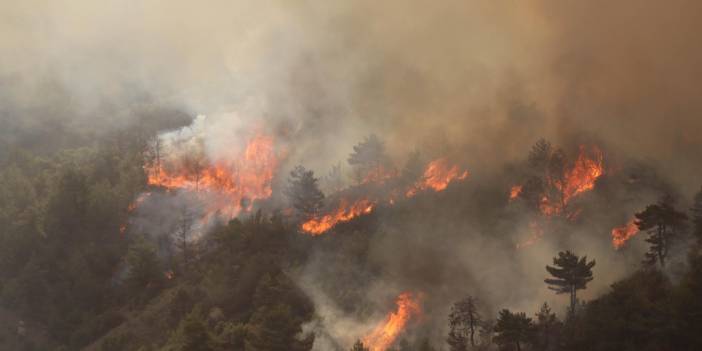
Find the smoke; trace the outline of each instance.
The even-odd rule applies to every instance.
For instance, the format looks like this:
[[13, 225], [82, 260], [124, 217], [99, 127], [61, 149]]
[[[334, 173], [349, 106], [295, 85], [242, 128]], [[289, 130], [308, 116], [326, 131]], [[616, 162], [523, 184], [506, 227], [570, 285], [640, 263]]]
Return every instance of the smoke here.
[[[371, 262], [384, 269], [379, 285], [368, 286], [367, 295], [387, 300], [405, 285], [425, 292], [436, 316], [442, 316], [458, 290], [478, 294], [490, 308], [501, 306], [532, 310], [540, 300], [557, 303], [541, 282], [544, 266], [557, 250], [569, 245], [597, 259], [600, 273], [584, 297], [593, 297], [632, 268], [631, 256], [621, 257], [592, 235], [607, 235], [614, 224], [621, 225], [656, 196], [657, 185], [635, 188], [640, 194], [616, 189], [628, 186], [624, 174], [593, 196], [588, 206], [611, 209], [606, 216], [590, 210], [587, 224], [568, 236], [574, 241], [546, 240], [539, 246], [515, 253], [512, 245], [531, 235], [527, 219], [518, 211], [508, 220], [492, 220], [506, 214], [494, 203], [487, 210], [479, 206], [503, 196], [511, 184], [502, 171], [524, 157], [532, 143], [542, 136], [568, 148], [582, 142], [596, 142], [611, 156], [610, 166], [635, 173], [633, 164], [654, 165], [657, 174], [642, 179], [661, 179], [679, 193], [690, 194], [700, 186], [702, 137], [702, 100], [697, 96], [702, 48], [697, 44], [702, 3], [690, 0], [605, 2], [601, 0], [575, 3], [549, 0], [530, 2], [464, 1], [347, 1], [209, 1], [205, 4], [182, 1], [28, 1], [0, 3], [0, 144], [40, 144], [55, 130], [85, 131], [87, 140], [95, 133], [141, 123], [144, 109], [163, 109], [169, 117], [179, 110], [191, 116], [208, 115], [207, 123], [198, 118], [192, 127], [209, 157], [219, 159], [243, 147], [245, 134], [258, 128], [272, 134], [286, 155], [280, 174], [299, 162], [321, 174], [348, 155], [352, 145], [373, 131], [385, 139], [392, 158], [399, 161], [414, 149], [458, 157], [471, 170], [472, 202], [449, 197], [440, 199], [463, 210], [458, 213], [443, 205], [447, 215], [441, 219], [408, 218], [405, 223], [385, 222], [369, 245]], [[347, 341], [350, 326], [373, 317], [351, 315], [351, 321], [327, 324], [330, 339]], [[311, 283], [309, 292], [329, 319], [342, 320], [332, 301]], [[320, 274], [314, 261], [301, 277], [303, 283]], [[510, 246], [490, 238], [498, 233], [511, 239]], [[621, 206], [615, 212], [604, 193]]]

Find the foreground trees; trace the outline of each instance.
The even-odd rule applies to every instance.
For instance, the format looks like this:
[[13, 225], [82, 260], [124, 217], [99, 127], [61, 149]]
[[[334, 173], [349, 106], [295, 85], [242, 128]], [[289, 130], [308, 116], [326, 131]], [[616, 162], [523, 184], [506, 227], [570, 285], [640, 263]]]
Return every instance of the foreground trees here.
[[649, 236], [646, 240], [650, 245], [649, 251], [646, 255], [644, 263], [651, 265], [659, 264], [664, 268], [669, 252], [670, 248], [675, 238], [684, 228], [687, 219], [687, 215], [675, 209], [674, 204], [674, 200], [671, 196], [666, 196], [657, 203], [647, 206], [645, 210], [635, 214], [636, 222], [639, 230], [648, 232]]
[[499, 345], [501, 350], [512, 350], [521, 351], [524, 345], [533, 342], [535, 330], [534, 325], [531, 318], [528, 318], [524, 312], [518, 313], [514, 313], [504, 308], [500, 313], [494, 329], [496, 333], [494, 340]]
[[481, 318], [478, 312], [475, 299], [471, 295], [453, 304], [449, 317], [449, 333], [447, 339], [451, 351], [466, 351], [468, 345], [476, 347], [475, 336], [481, 322]]
[[577, 301], [577, 290], [581, 290], [586, 288], [587, 283], [593, 280], [592, 268], [595, 266], [595, 260], [587, 262], [587, 256], [580, 257], [569, 251], [559, 252], [558, 256], [553, 259], [554, 266], [546, 266], [546, 270], [554, 277], [543, 280], [549, 285], [549, 289], [553, 290], [558, 294], [570, 294], [570, 313], [574, 314]]

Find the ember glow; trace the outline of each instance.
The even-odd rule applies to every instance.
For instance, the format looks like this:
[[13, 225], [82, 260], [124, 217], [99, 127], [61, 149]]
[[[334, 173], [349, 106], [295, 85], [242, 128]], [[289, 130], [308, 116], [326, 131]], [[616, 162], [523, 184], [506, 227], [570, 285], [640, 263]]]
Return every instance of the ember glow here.
[[469, 175], [468, 171], [466, 170], [461, 171], [458, 165], [452, 164], [449, 162], [447, 158], [440, 158], [430, 162], [426, 168], [421, 179], [405, 193], [407, 197], [411, 197], [417, 194], [418, 192], [431, 189], [437, 192], [445, 190], [452, 181], [457, 180], [465, 180]]
[[612, 244], [615, 249], [619, 249], [623, 247], [625, 243], [639, 232], [639, 229], [636, 223], [636, 219], [631, 219], [627, 224], [617, 227], [613, 228], [611, 232], [612, 240]]
[[307, 233], [313, 235], [319, 235], [325, 232], [341, 222], [345, 222], [364, 214], [368, 214], [372, 212], [375, 206], [375, 205], [371, 200], [363, 199], [349, 205], [346, 200], [342, 200], [340, 206], [333, 213], [325, 215], [320, 218], [312, 219], [302, 224], [302, 230]]
[[397, 297], [396, 302], [397, 307], [395, 311], [388, 314], [384, 321], [380, 324], [368, 335], [363, 338], [364, 345], [372, 351], [384, 351], [391, 347], [397, 338], [404, 330], [411, 319], [421, 315], [420, 297], [409, 292], [403, 292]]
[[510, 201], [514, 200], [521, 194], [523, 187], [522, 185], [515, 185], [511, 187], [510, 192], [509, 199]]
[[165, 188], [171, 190], [179, 189], [191, 191], [204, 195], [209, 195], [214, 199], [208, 207], [208, 212], [218, 212], [234, 218], [241, 210], [249, 210], [253, 201], [270, 197], [272, 192], [271, 183], [279, 162], [275, 152], [273, 138], [260, 134], [251, 138], [241, 154], [231, 159], [225, 160], [210, 161], [204, 156], [191, 159], [166, 160], [160, 165], [153, 163], [146, 167], [149, 185]]
[[537, 221], [533, 221], [529, 223], [530, 236], [524, 241], [516, 244], [516, 249], [520, 249], [531, 246], [540, 240], [544, 235], [544, 230], [542, 224]]

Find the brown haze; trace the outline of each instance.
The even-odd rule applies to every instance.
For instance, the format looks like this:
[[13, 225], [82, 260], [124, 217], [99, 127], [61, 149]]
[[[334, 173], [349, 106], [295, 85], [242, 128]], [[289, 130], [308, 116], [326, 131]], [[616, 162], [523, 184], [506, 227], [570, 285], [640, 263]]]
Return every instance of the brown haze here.
[[[323, 174], [337, 161], [344, 160], [354, 144], [373, 131], [384, 138], [392, 155], [400, 160], [415, 147], [449, 150], [469, 166], [475, 194], [506, 163], [521, 159], [540, 136], [566, 147], [594, 141], [610, 154], [648, 160], [686, 195], [699, 187], [702, 173], [702, 106], [699, 84], [702, 74], [702, 48], [699, 44], [701, 1], [436, 1], [204, 1], [112, 1], [6, 1], [0, 4], [0, 121], [3, 131], [21, 139], [23, 132], [49, 124], [99, 133], [104, 128], [120, 128], [140, 121], [141, 111], [150, 106], [210, 116], [206, 130], [206, 151], [216, 156], [230, 149], [232, 132], [261, 127], [286, 144], [288, 165], [301, 163]], [[562, 303], [542, 286], [543, 267], [560, 246], [550, 242], [501, 263], [494, 260], [514, 253], [491, 242], [470, 225], [472, 219], [432, 227], [421, 218], [401, 226], [390, 226], [386, 235], [373, 240], [370, 259], [387, 266], [387, 279], [374, 285], [366, 294], [383, 297], [408, 286], [429, 294], [427, 302], [443, 313], [454, 296], [445, 288], [479, 283], [483, 286], [477, 295], [489, 295], [488, 304], [532, 310], [543, 300]], [[318, 343], [349, 342], [369, 329], [360, 321], [339, 312], [314, 281], [321, 266], [313, 262], [298, 276], [328, 325], [316, 326], [331, 338], [318, 337]], [[574, 246], [598, 260], [598, 268], [617, 260], [611, 248], [589, 241], [586, 234], [595, 228], [607, 235], [611, 228], [595, 225], [583, 228]], [[614, 266], [597, 273], [588, 297], [597, 294], [632, 267]], [[426, 280], [438, 271], [472, 274], [456, 281]], [[417, 259], [388, 252], [421, 252], [428, 264], [407, 265]], [[432, 241], [426, 231], [438, 236], [444, 230], [443, 242]], [[529, 234], [513, 233], [515, 239]], [[632, 213], [621, 214], [624, 222]]]

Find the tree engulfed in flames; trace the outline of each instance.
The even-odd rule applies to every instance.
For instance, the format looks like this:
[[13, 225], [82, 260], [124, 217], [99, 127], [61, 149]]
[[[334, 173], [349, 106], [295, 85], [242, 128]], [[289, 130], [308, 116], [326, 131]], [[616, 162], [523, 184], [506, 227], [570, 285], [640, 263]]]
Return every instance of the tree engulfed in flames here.
[[375, 204], [369, 200], [363, 199], [354, 203], [349, 206], [346, 200], [342, 200], [340, 207], [330, 214], [325, 215], [317, 219], [310, 219], [302, 224], [302, 230], [312, 235], [320, 235], [333, 227], [340, 222], [345, 222], [363, 214], [368, 214], [372, 212]]
[[372, 332], [363, 338], [363, 343], [371, 351], [385, 351], [394, 343], [397, 338], [404, 330], [408, 322], [415, 317], [421, 315], [420, 297], [409, 292], [403, 292], [397, 297], [396, 302], [397, 307], [394, 312], [390, 312], [383, 322], [374, 328]]
[[627, 224], [617, 227], [613, 228], [611, 232], [612, 240], [612, 244], [615, 249], [620, 249], [629, 239], [638, 234], [639, 230], [635, 219], [631, 219]]
[[234, 217], [242, 210], [245, 201], [249, 203], [248, 207], [243, 209], [249, 209], [252, 201], [270, 197], [272, 192], [271, 183], [279, 162], [275, 152], [273, 138], [265, 135], [259, 134], [250, 139], [242, 153], [237, 158], [211, 162], [203, 156], [193, 159], [182, 159], [165, 161], [161, 164], [154, 162], [146, 166], [149, 185], [173, 189], [184, 189], [203, 194], [210, 194], [220, 199], [207, 210], [216, 211]]
[[561, 179], [548, 177], [548, 184], [557, 191], [561, 201], [555, 201], [547, 196], [546, 194], [542, 195], [539, 206], [540, 210], [544, 215], [549, 216], [561, 214], [565, 211], [568, 204], [572, 199], [580, 194], [594, 189], [595, 184], [598, 178], [604, 174], [604, 159], [602, 151], [596, 147], [592, 147], [591, 158], [584, 145], [581, 145], [579, 155], [575, 162], [567, 169], [564, 172]]
[[445, 190], [452, 181], [457, 180], [463, 180], [467, 178], [469, 174], [467, 170], [461, 171], [458, 166], [449, 162], [447, 158], [440, 158], [430, 162], [426, 168], [422, 177], [419, 181], [406, 192], [406, 197], [411, 197], [422, 191], [429, 189], [432, 189], [437, 192]]

